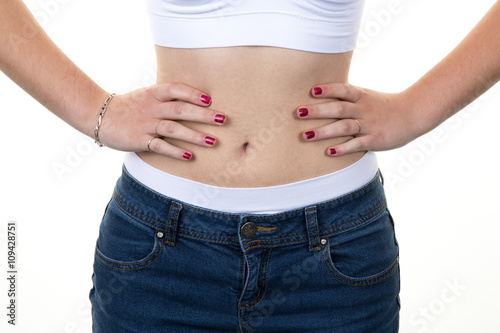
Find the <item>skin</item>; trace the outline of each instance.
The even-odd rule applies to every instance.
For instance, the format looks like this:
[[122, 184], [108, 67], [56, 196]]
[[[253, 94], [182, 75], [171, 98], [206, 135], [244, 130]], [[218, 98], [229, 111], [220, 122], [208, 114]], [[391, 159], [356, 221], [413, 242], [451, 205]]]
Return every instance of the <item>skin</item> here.
[[[308, 128], [330, 124], [333, 119], [314, 119], [303, 122], [296, 114], [296, 105], [319, 102], [311, 95], [310, 89], [316, 82], [347, 82], [348, 70], [352, 53], [338, 54], [322, 54], [272, 47], [241, 47], [198, 49], [174, 49], [156, 46], [158, 69], [157, 81], [161, 83], [172, 82], [188, 82], [212, 96], [211, 108], [221, 111], [228, 116], [224, 125], [215, 127], [205, 123], [182, 121], [160, 121], [158, 127], [158, 134], [165, 137], [164, 141], [157, 139], [152, 141], [151, 149], [156, 152], [164, 149], [166, 153], [173, 146], [183, 148], [180, 152], [189, 151], [193, 156], [189, 163], [155, 153], [143, 152], [139, 154], [142, 159], [157, 168], [178, 176], [213, 185], [229, 187], [250, 187], [278, 185], [306, 179], [326, 174], [344, 168], [359, 159], [364, 153], [351, 154], [334, 160], [325, 154], [325, 144], [335, 144], [345, 141], [350, 137], [330, 138], [317, 143], [305, 141], [303, 134]], [[209, 150], [203, 139], [206, 135], [216, 138], [216, 142]], [[193, 139], [189, 142], [183, 141], [183, 136]], [[189, 114], [190, 110], [180, 110], [180, 113]]]
[[[158, 84], [115, 97], [109, 105], [100, 132], [101, 142], [114, 149], [138, 152], [147, 163], [178, 176], [214, 185], [233, 187], [272, 186], [310, 178], [342, 169], [358, 160], [366, 150], [386, 150], [401, 146], [436, 127], [498, 81], [500, 74], [500, 42], [497, 37], [500, 26], [500, 6], [498, 1], [483, 19], [454, 51], [410, 88], [398, 94], [387, 94], [349, 85], [347, 79], [351, 54], [323, 54], [267, 47], [246, 47], [188, 50], [157, 47], [158, 71]], [[79, 131], [92, 138], [100, 107], [109, 94], [89, 78], [58, 49], [38, 25], [23, 3], [18, 0], [0, 0], [0, 44], [9, 46], [0, 48], [0, 69], [47, 108]], [[225, 116], [225, 123], [215, 122], [216, 114]], [[204, 140], [208, 136], [215, 138], [215, 145], [210, 145]], [[308, 109], [308, 116], [300, 117], [300, 109]], [[183, 157], [187, 151], [193, 156], [189, 160]], [[311, 131], [315, 133], [314, 139], [304, 133]], [[316, 88], [321, 88], [322, 94], [315, 95]], [[147, 152], [148, 141], [153, 152]], [[208, 104], [206, 96], [212, 97]]]
[[335, 98], [342, 101], [303, 106], [311, 110], [307, 118], [335, 118], [340, 120], [333, 124], [313, 129], [317, 134], [312, 141], [316, 141], [358, 132], [358, 125], [354, 120], [358, 120], [362, 131], [346, 142], [326, 148], [335, 150], [334, 156], [340, 156], [364, 150], [381, 151], [400, 147], [433, 129], [477, 98], [500, 80], [500, 40], [498, 36], [500, 29], [500, 3], [498, 0], [474, 28], [451, 53], [410, 87], [401, 93], [393, 94], [382, 93], [363, 88], [335, 83], [317, 86], [322, 88], [323, 92], [318, 98]]

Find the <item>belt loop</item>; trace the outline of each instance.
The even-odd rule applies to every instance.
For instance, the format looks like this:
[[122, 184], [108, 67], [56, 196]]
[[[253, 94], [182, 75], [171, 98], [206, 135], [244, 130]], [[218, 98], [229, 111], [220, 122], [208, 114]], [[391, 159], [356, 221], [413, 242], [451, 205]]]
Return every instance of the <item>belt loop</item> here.
[[175, 246], [175, 239], [177, 230], [178, 220], [179, 214], [182, 208], [182, 205], [174, 201], [172, 201], [169, 214], [167, 228], [167, 234], [165, 239], [165, 243], [171, 245], [171, 246]]
[[305, 207], [305, 217], [307, 226], [309, 243], [309, 251], [318, 251], [321, 249], [320, 245], [320, 241], [319, 228], [317, 218], [317, 211], [316, 206]]

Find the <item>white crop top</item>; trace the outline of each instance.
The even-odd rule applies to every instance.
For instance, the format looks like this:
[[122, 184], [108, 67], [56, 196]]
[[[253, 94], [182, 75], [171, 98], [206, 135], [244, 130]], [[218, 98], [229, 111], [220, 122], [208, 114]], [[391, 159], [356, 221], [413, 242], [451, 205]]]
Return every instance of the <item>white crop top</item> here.
[[352, 51], [355, 47], [364, 4], [364, 0], [147, 0], [154, 41], [157, 45], [176, 48], [198, 48], [221, 47], [250, 45], [273, 46], [322, 53], [338, 53]]

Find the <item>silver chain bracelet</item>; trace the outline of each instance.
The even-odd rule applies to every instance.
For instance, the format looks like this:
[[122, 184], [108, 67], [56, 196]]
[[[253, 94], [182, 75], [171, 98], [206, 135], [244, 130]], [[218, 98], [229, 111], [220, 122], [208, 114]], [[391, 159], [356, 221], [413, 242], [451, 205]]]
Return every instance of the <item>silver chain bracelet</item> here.
[[99, 136], [99, 130], [102, 123], [102, 120], [104, 116], [106, 109], [110, 102], [116, 94], [117, 93], [111, 93], [107, 98], [101, 108], [101, 110], [99, 114], [99, 118], [96, 126], [94, 130], [94, 139], [96, 144], [100, 147], [104, 147], [105, 145], [100, 141]]

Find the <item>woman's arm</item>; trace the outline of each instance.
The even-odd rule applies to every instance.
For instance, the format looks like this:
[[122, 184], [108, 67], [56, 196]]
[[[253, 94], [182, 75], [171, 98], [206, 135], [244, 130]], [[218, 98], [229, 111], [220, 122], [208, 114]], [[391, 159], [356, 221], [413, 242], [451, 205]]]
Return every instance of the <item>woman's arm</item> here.
[[16, 0], [0, 0], [0, 69], [22, 88], [48, 109], [81, 132], [89, 136], [93, 136], [93, 128], [97, 119], [97, 113], [108, 94], [80, 70], [52, 41], [43, 30], [22, 1]]
[[[21, 0], [0, 0], [0, 69], [15, 82], [53, 113], [84, 134], [93, 137], [101, 106], [109, 94], [100, 87], [86, 75], [53, 43]], [[116, 96], [111, 102], [106, 112], [99, 134], [101, 141], [112, 148], [127, 151], [142, 151], [148, 149], [148, 141], [153, 151], [179, 159], [185, 159], [184, 150], [173, 146], [163, 140], [149, 140], [152, 136], [177, 138], [207, 147], [213, 146], [210, 140], [206, 141], [206, 134], [196, 132], [174, 121], [185, 120], [209, 123], [215, 125], [222, 125], [221, 119], [226, 119], [215, 111], [207, 108], [211, 101], [203, 92], [182, 84], [163, 84], [135, 91], [127, 94]]]
[[[296, 113], [301, 119], [324, 118], [334, 118], [340, 121], [315, 129], [316, 136], [309, 141], [313, 141], [342, 136], [351, 135], [356, 136], [348, 141], [328, 148], [326, 154], [333, 156], [339, 156], [354, 152], [368, 150], [378, 151], [396, 148], [404, 145], [436, 127], [478, 97], [496, 83], [500, 77], [500, 3], [497, 1], [482, 19], [459, 45], [439, 63], [414, 84], [403, 92], [395, 94], [382, 93], [349, 85], [335, 83], [315, 86], [312, 90], [313, 96], [320, 98], [335, 98], [341, 100], [313, 105], [300, 106]], [[300, 108], [308, 108], [308, 116], [300, 117]], [[314, 94], [320, 90], [321, 94]]]

